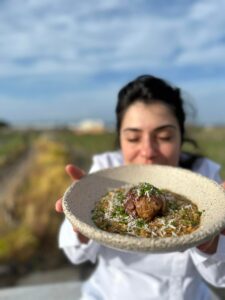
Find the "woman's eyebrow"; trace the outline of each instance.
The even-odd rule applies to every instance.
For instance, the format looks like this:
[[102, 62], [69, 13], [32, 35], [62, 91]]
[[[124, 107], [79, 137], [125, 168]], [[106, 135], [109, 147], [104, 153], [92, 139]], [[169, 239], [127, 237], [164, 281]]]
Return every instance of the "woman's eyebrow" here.
[[134, 132], [138, 132], [143, 131], [141, 129], [137, 128], [128, 127], [128, 128], [123, 129], [123, 132], [127, 132], [131, 131]]
[[[161, 131], [165, 129], [176, 129], [178, 128], [174, 125], [170, 124], [167, 124], [154, 128], [154, 131]], [[124, 129], [123, 128], [123, 132], [130, 132], [128, 131], [135, 132], [140, 132], [143, 130], [135, 127], [128, 127]]]
[[163, 125], [155, 128], [154, 131], [161, 131], [165, 129], [176, 129], [178, 128], [174, 125], [170, 124], [165, 124], [167, 125]]

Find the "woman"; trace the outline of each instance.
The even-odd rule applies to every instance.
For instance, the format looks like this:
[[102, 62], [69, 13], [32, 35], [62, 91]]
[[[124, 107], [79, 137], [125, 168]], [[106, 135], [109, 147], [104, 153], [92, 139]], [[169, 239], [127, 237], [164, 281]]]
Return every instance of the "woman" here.
[[[83, 287], [83, 299], [139, 299], [188, 299], [207, 299], [209, 292], [206, 281], [215, 286], [225, 287], [225, 239], [222, 235], [196, 248], [189, 249], [183, 252], [175, 252], [163, 254], [146, 254], [122, 252], [105, 247], [90, 240], [75, 230], [75, 234], [66, 219], [60, 228], [59, 244], [72, 263], [77, 264], [88, 260], [95, 262], [98, 257], [98, 264], [95, 271]], [[109, 152], [94, 156], [91, 172], [110, 167], [115, 167], [124, 164], [156, 164], [186, 167], [221, 183], [222, 181], [219, 175], [220, 166], [208, 159], [201, 157], [195, 157], [181, 152], [181, 148], [185, 138], [185, 115], [180, 90], [171, 86], [166, 82], [158, 78], [148, 75], [139, 77], [122, 88], [118, 95], [118, 101], [116, 109], [117, 123], [117, 130], [121, 151]], [[73, 179], [78, 180], [83, 176], [83, 172], [70, 164], [66, 169]], [[61, 201], [57, 201], [56, 206], [56, 211], [62, 211]]]

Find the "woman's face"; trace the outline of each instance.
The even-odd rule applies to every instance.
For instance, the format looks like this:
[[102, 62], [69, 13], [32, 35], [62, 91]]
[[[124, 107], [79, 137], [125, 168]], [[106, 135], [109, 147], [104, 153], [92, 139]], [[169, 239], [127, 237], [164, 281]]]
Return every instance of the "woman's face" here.
[[145, 104], [139, 101], [137, 101], [128, 108], [124, 115], [121, 126], [120, 133], [120, 142], [125, 164], [155, 164], [176, 166], [178, 165], [181, 147], [181, 136], [178, 122], [168, 107], [162, 103], [158, 102], [151, 104]]

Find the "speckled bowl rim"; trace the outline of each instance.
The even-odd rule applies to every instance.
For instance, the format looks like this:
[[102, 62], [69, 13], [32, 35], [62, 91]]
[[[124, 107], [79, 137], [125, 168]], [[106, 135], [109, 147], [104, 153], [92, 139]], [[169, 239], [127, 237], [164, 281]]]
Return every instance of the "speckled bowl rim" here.
[[[124, 166], [106, 169], [87, 175], [77, 182], [68, 187], [63, 197], [63, 201], [62, 201], [64, 213], [72, 225], [77, 228], [80, 232], [89, 238], [99, 243], [109, 247], [124, 251], [150, 252], [155, 253], [177, 251], [183, 251], [189, 248], [203, 243], [218, 234], [225, 226], [225, 190], [218, 184], [216, 182], [201, 175], [185, 169], [175, 167], [156, 165], [131, 165], [127, 166]], [[96, 187], [98, 190], [99, 180], [99, 176], [102, 178], [110, 178], [110, 174], [120, 174], [120, 172], [131, 175], [132, 173], [136, 175], [144, 172], [154, 172], [159, 178], [166, 172], [169, 177], [175, 175], [184, 180], [184, 178], [196, 180], [199, 187], [203, 186], [210, 189], [218, 196], [219, 194], [219, 217], [209, 214], [208, 220], [212, 223], [209, 227], [200, 226], [200, 228], [190, 234], [178, 237], [156, 238], [141, 238], [106, 232], [96, 227], [92, 220], [85, 220], [80, 216], [75, 213], [73, 208], [74, 202], [77, 196], [77, 191], [82, 192], [83, 202], [86, 201], [85, 196], [87, 190], [90, 194], [96, 191], [89, 191], [90, 180], [96, 183]], [[91, 211], [93, 208], [93, 202], [89, 213], [91, 219]], [[177, 192], [175, 184], [173, 191]], [[136, 179], [136, 183], [141, 182]], [[95, 201], [100, 200], [97, 197]], [[153, 179], [157, 182], [157, 178]], [[104, 187], [107, 189], [112, 187]], [[193, 189], [193, 193], [195, 193], [195, 189]]]

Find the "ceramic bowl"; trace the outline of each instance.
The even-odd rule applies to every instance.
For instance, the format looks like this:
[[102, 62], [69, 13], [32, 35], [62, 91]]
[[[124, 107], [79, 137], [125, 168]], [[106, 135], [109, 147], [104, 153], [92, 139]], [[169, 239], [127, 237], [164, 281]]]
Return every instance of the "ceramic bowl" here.
[[[63, 199], [63, 206], [65, 214], [73, 226], [77, 227], [82, 234], [106, 246], [127, 251], [150, 252], [159, 252], [182, 251], [186, 249], [197, 245], [203, 243], [219, 233], [225, 226], [225, 190], [217, 183], [205, 177], [184, 169], [174, 167], [155, 165], [131, 165], [107, 169], [93, 173], [84, 177], [78, 182], [70, 186], [65, 193]], [[97, 201], [110, 189], [120, 187], [127, 184], [136, 184], [142, 182], [148, 182], [159, 188], [167, 189], [186, 197], [198, 206], [199, 211], [204, 211], [201, 217], [201, 223], [199, 228], [190, 234], [177, 237], [166, 237], [149, 238], [135, 237], [106, 232], [96, 227], [91, 218], [91, 213]]]

